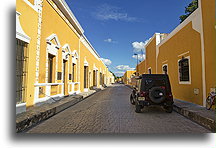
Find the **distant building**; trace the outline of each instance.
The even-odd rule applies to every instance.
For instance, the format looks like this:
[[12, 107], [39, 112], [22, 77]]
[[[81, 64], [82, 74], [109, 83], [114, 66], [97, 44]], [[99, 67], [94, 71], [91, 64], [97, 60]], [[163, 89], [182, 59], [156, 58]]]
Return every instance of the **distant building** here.
[[126, 71], [123, 77], [122, 78], [124, 84], [131, 85], [133, 84], [132, 78], [136, 75], [136, 71]]

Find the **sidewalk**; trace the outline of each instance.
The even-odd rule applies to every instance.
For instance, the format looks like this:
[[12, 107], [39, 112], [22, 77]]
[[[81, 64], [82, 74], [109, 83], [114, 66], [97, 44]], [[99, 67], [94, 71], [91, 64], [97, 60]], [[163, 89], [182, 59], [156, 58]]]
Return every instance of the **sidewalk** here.
[[103, 88], [95, 90], [89, 90], [89, 92], [84, 92], [77, 95], [73, 95], [68, 97], [66, 97], [54, 103], [48, 104], [44, 104], [40, 106], [36, 106], [28, 108], [26, 112], [16, 115], [16, 132], [18, 133], [23, 131], [51, 117], [68, 108], [72, 106], [93, 95], [99, 91], [105, 89]]
[[215, 133], [216, 129], [216, 125], [215, 120], [216, 119], [215, 115], [215, 111], [213, 110], [208, 110], [204, 107], [199, 105], [184, 101], [176, 99], [174, 101], [174, 110], [180, 114], [193, 121], [205, 127]]

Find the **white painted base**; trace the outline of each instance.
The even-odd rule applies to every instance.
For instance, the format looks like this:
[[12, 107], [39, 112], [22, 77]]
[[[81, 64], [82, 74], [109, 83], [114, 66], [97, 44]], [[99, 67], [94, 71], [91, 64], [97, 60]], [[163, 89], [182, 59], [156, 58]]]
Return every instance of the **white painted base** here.
[[90, 90], [88, 88], [84, 88], [84, 92], [88, 92]]
[[[54, 98], [55, 99], [56, 98], [60, 99], [64, 97], [62, 94], [60, 94], [53, 96], [49, 97], [39, 98], [35, 99], [34, 104], [42, 103], [51, 99]], [[52, 97], [53, 98], [51, 98], [51, 97]]]
[[19, 114], [23, 112], [26, 112], [26, 103], [22, 103], [20, 104], [16, 104], [16, 114]]

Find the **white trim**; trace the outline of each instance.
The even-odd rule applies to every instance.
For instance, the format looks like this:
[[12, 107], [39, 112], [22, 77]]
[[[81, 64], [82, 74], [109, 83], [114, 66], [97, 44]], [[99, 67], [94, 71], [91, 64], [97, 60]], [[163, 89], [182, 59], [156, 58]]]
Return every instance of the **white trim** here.
[[65, 83], [38, 83], [34, 84], [35, 87], [46, 86], [50, 86], [59, 85], [63, 85]]
[[69, 46], [70, 45], [66, 44], [62, 47], [62, 58], [67, 61], [69, 60], [69, 56], [71, 55], [71, 51]]
[[84, 92], [88, 92], [90, 90], [88, 88], [84, 88]]
[[[80, 39], [84, 46], [88, 49], [91, 54], [95, 56], [96, 59], [100, 61], [101, 60], [99, 55], [91, 44], [88, 40], [83, 34]], [[103, 64], [105, 65], [104, 62]]]
[[38, 10], [36, 6], [37, 5], [34, 5], [30, 2], [27, 0], [22, 0], [35, 11], [38, 12]]
[[180, 57], [181, 57], [185, 55], [191, 53], [188, 51], [184, 53], [183, 53], [177, 56]]
[[79, 54], [78, 56], [77, 50], [75, 50], [72, 52], [72, 56], [77, 59], [79, 58]]
[[167, 60], [166, 60], [161, 63], [163, 64], [168, 62], [168, 60]]
[[30, 43], [31, 38], [25, 33], [21, 26], [20, 19], [19, 19], [21, 14], [22, 13], [20, 13], [16, 11], [16, 38], [23, 41], [27, 43]]
[[15, 107], [21, 107], [26, 106], [26, 103], [20, 103], [15, 105], [17, 106]]
[[87, 60], [86, 61], [86, 56], [84, 59], [84, 66], [87, 66], [88, 68], [89, 64]]
[[150, 38], [148, 42], [145, 46], [145, 50], [146, 48], [152, 41], [156, 36], [157, 33], [153, 33], [155, 34]]
[[67, 84], [80, 84], [80, 82], [70, 82]]
[[202, 7], [201, 0], [198, 0], [199, 3], [198, 4], [200, 8], [201, 20], [200, 18], [201, 23], [200, 21], [201, 25], [201, 50], [202, 66], [202, 81], [203, 97], [203, 106], [206, 106], [206, 100], [207, 94], [206, 89], [207, 91], [206, 86], [206, 76], [205, 69], [206, 71], [205, 64], [205, 48], [204, 37], [203, 28], [204, 30], [203, 26], [203, 22]]
[[49, 100], [53, 98], [57, 98], [61, 99], [65, 96], [61, 94], [57, 94], [59, 95], [50, 96], [50, 97], [39, 98], [35, 99], [34, 104], [41, 103]]
[[192, 81], [191, 78], [191, 67], [190, 56], [188, 56], [183, 58], [188, 59], [189, 69], [189, 81], [180, 81], [180, 77], [179, 68], [179, 61], [183, 59], [178, 59], [178, 63], [176, 64], [178, 64], [177, 68], [178, 67], [177, 71], [178, 69], [178, 80], [179, 84], [181, 84], [190, 85]]
[[26, 112], [26, 103], [19, 103], [21, 104], [16, 104], [16, 114], [20, 114], [21, 113]]
[[54, 39], [55, 39], [57, 44], [56, 46], [55, 44], [55, 48], [59, 49], [61, 46], [60, 42], [56, 34], [51, 34], [50, 36], [46, 38], [46, 42], [50, 44], [54, 44], [50, 41]]
[[93, 71], [94, 70], [98, 71], [98, 69], [95, 65], [94, 63], [93, 67]]

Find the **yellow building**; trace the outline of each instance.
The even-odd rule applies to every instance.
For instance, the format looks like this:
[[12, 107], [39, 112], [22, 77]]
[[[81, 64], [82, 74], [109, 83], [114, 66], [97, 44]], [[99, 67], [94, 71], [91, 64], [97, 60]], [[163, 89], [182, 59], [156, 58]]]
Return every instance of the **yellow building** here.
[[132, 85], [132, 78], [136, 75], [136, 71], [126, 71], [122, 78], [124, 84], [128, 85]]
[[136, 67], [136, 75], [138, 76], [146, 73], [145, 68], [146, 70], [146, 60], [143, 60], [143, 61], [139, 63]]
[[149, 42], [146, 46], [146, 53], [145, 68], [144, 73], [166, 73], [169, 75], [172, 87], [172, 90], [175, 98], [191, 102], [202, 105], [206, 104], [205, 100], [207, 96], [210, 91], [215, 91], [216, 85], [216, 79], [215, 77], [216, 73], [215, 66], [216, 68], [215, 58], [216, 60], [215, 27], [215, 0], [209, 0], [207, 1], [203, 0], [199, 0], [199, 8], [194, 11], [187, 19], [178, 26], [169, 34], [162, 34], [156, 33]]
[[24, 57], [21, 63], [17, 64], [17, 67], [23, 67], [21, 71], [17, 70], [17, 78], [21, 73], [26, 72], [25, 76], [19, 77], [17, 85], [21, 93], [17, 93], [19, 96], [17, 100], [17, 106], [26, 106], [28, 107], [43, 102], [47, 101], [51, 98], [61, 98], [70, 95], [88, 91], [90, 89], [102, 87], [104, 84], [108, 85], [114, 82], [114, 77], [103, 62], [98, 54], [84, 34], [84, 31], [64, 0], [17, 0], [16, 8], [17, 16], [17, 31], [16, 35], [17, 41], [17, 49], [24, 50], [19, 54]]

